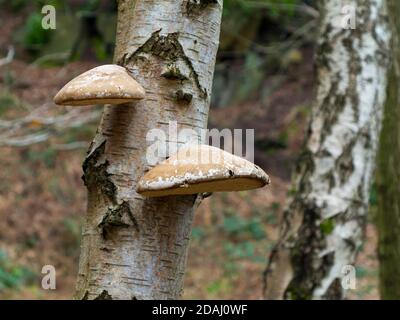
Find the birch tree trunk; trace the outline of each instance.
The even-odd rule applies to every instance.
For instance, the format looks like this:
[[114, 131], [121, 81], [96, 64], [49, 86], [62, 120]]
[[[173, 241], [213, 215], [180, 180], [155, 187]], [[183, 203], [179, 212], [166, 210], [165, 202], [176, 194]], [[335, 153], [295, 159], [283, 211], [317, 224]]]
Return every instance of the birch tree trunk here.
[[[304, 150], [296, 166], [291, 200], [284, 214], [280, 238], [271, 255], [265, 274], [265, 299], [340, 299], [344, 297], [344, 290], [341, 284], [343, 266], [354, 264], [357, 251], [362, 242], [364, 225], [366, 221], [369, 194], [385, 99], [389, 53], [390, 32], [388, 26], [386, 4], [385, 0], [368, 0], [348, 1], [326, 0], [321, 3], [321, 21], [317, 57], [318, 88]], [[356, 29], [344, 29], [340, 23], [342, 15], [342, 9], [345, 4], [356, 4]]]
[[[85, 183], [88, 190], [88, 201], [86, 221], [84, 226], [76, 294], [76, 299], [175, 299], [181, 296], [194, 210], [201, 199], [196, 196], [186, 196], [146, 199], [135, 192], [136, 185], [141, 176], [150, 168], [146, 161], [146, 150], [149, 144], [145, 136], [150, 129], [159, 128], [167, 132], [169, 121], [177, 121], [178, 127], [199, 131], [206, 128], [214, 68], [219, 39], [222, 10], [222, 0], [165, 0], [161, 1], [145, 0], [119, 0], [116, 48], [114, 62], [126, 67], [146, 91], [146, 98], [137, 103], [105, 107], [102, 119], [83, 166]], [[178, 144], [186, 143], [184, 137]]]
[[390, 71], [383, 125], [380, 140], [380, 148], [378, 158], [377, 189], [378, 197], [378, 206], [377, 221], [379, 240], [378, 246], [380, 267], [380, 293], [382, 299], [400, 300], [400, 199], [399, 195], [400, 191], [400, 93], [400, 51], [399, 47], [400, 25], [400, 21], [398, 18], [400, 14], [400, 4], [398, 0], [388, 0], [390, 16], [390, 20], [393, 32], [392, 51], [393, 65]]

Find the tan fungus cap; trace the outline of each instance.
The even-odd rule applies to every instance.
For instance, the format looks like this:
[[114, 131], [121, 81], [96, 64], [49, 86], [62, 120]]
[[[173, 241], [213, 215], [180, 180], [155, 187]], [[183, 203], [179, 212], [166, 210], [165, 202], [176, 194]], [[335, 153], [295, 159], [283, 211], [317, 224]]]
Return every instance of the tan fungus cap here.
[[233, 191], [239, 191], [260, 188], [270, 183], [268, 175], [260, 168], [254, 164], [246, 160], [214, 147], [206, 145], [191, 145], [191, 146], [180, 149], [178, 153], [156, 166], [144, 175], [140, 180], [138, 184], [137, 192], [145, 196], [152, 197], [193, 194], [208, 192]]
[[132, 78], [124, 67], [110, 64], [97, 67], [87, 71], [67, 83], [57, 94], [54, 99], [54, 103], [61, 105], [81, 106], [99, 104], [119, 104], [145, 98], [145, 91], [139, 83]]

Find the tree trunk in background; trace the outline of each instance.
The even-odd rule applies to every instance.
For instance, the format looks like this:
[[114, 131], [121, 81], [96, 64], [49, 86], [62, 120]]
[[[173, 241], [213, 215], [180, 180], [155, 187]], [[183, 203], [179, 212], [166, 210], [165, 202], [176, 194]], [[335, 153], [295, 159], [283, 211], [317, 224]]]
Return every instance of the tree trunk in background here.
[[321, 1], [321, 25], [317, 56], [318, 89], [304, 151], [297, 164], [294, 176], [294, 188], [291, 193], [293, 198], [284, 213], [280, 238], [271, 255], [265, 275], [265, 299], [342, 299], [345, 292], [341, 285], [342, 269], [345, 265], [354, 264], [357, 251], [362, 242], [364, 226], [366, 219], [370, 188], [386, 93], [387, 73], [389, 54], [390, 31], [388, 27], [386, 4], [385, 0], [362, 0], [350, 2], [357, 4], [356, 29], [342, 29], [340, 24], [342, 7], [346, 2], [334, 0]]
[[400, 299], [400, 185], [400, 68], [400, 51], [399, 46], [400, 24], [400, 4], [398, 0], [389, 0], [390, 21], [392, 25], [393, 35], [392, 49], [393, 55], [393, 65], [389, 75], [389, 79], [383, 124], [380, 140], [380, 148], [378, 158], [377, 189], [378, 195], [378, 207], [377, 220], [379, 239], [379, 243], [378, 247], [380, 264], [380, 291], [382, 299]]
[[[106, 107], [96, 135], [84, 163], [84, 180], [88, 190], [88, 200], [87, 215], [83, 233], [76, 299], [175, 299], [181, 296], [194, 209], [201, 199], [196, 196], [186, 196], [146, 199], [135, 192], [137, 182], [149, 168], [146, 159], [147, 146], [146, 135], [149, 130], [159, 128], [168, 133], [168, 121], [177, 121], [178, 129], [186, 128], [198, 131], [206, 127], [207, 123], [212, 81], [218, 44], [222, 11], [222, 0], [181, 1], [119, 0], [115, 63], [125, 66], [146, 90], [146, 99], [134, 104]], [[179, 144], [187, 142], [183, 137]]]

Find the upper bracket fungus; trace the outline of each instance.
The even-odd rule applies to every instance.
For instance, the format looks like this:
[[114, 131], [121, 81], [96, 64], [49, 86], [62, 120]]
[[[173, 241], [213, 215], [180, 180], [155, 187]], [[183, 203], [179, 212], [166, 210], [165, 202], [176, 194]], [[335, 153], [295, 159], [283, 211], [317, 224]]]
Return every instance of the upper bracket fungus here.
[[57, 94], [54, 99], [54, 103], [61, 105], [81, 106], [99, 104], [121, 104], [145, 98], [145, 91], [139, 83], [131, 77], [125, 68], [117, 65], [110, 64], [97, 67], [87, 71], [68, 82]]
[[140, 180], [137, 188], [137, 192], [145, 196], [152, 197], [158, 197], [174, 195], [182, 195], [226, 191], [235, 191], [248, 190], [262, 187], [270, 183], [268, 175], [260, 168], [254, 164], [244, 159], [214, 147], [206, 145], [192, 145], [181, 149], [173, 156], [162, 162], [146, 173]]

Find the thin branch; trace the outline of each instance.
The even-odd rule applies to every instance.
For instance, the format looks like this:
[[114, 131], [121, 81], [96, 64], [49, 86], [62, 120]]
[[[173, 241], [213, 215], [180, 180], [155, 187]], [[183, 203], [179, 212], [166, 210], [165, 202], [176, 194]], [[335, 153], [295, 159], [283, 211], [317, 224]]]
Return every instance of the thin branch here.
[[[46, 103], [41, 106], [33, 110], [22, 118], [11, 120], [0, 120], [0, 146], [5, 146], [22, 147], [46, 141], [51, 137], [71, 128], [79, 127], [96, 120], [100, 117], [100, 112], [89, 109], [74, 108], [61, 115], [49, 115], [55, 108], [54, 104], [50, 103]], [[83, 146], [83, 142], [65, 145], [58, 145], [57, 148], [64, 150], [70, 150], [75, 148], [79, 148]]]
[[2, 141], [1, 139], [0, 141], [0, 146], [24, 147], [27, 146], [46, 141], [50, 136], [48, 132], [43, 132], [45, 133], [39, 133], [28, 135], [18, 138], [14, 138]]
[[15, 54], [15, 51], [13, 46], [10, 46], [8, 50], [8, 52], [5, 58], [0, 59], [0, 67], [10, 63], [12, 62]]

